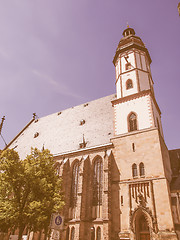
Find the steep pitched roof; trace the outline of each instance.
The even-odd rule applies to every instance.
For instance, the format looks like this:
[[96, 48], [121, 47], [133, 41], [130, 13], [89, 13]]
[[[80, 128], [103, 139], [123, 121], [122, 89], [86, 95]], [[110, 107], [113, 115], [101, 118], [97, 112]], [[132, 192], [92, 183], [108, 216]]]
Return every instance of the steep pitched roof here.
[[15, 137], [13, 141], [10, 143], [9, 148], [15, 148], [15, 150], [19, 152], [19, 154], [22, 159], [26, 157], [30, 152], [31, 147], [36, 147], [41, 150], [43, 146], [47, 148], [54, 154], [62, 153], [79, 149], [80, 148], [79, 144], [83, 142], [83, 135], [86, 143], [86, 147], [91, 147], [103, 144], [109, 143], [110, 139], [113, 134], [113, 109], [111, 101], [115, 99], [115, 94], [109, 96], [98, 99], [91, 102], [67, 109], [59, 113], [55, 113], [41, 118], [35, 121], [32, 121], [30, 125], [29, 125]]

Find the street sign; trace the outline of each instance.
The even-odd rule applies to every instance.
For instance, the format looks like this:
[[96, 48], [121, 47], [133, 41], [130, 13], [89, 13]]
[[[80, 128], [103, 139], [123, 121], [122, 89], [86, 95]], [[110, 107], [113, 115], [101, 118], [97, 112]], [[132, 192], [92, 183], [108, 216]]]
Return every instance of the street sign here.
[[60, 232], [58, 230], [54, 230], [52, 237], [52, 239], [57, 240], [59, 240], [60, 236]]
[[10, 235], [9, 240], [18, 240], [18, 235]]
[[64, 217], [57, 213], [53, 213], [55, 214], [52, 214], [51, 218], [50, 227], [51, 229], [60, 230], [63, 228], [64, 222]]

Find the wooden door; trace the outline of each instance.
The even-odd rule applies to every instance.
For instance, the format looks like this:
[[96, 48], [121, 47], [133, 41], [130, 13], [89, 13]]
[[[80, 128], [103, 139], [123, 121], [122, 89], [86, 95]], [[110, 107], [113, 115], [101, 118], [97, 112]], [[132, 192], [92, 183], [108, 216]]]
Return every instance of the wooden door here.
[[150, 234], [148, 233], [140, 233], [140, 240], [150, 240]]

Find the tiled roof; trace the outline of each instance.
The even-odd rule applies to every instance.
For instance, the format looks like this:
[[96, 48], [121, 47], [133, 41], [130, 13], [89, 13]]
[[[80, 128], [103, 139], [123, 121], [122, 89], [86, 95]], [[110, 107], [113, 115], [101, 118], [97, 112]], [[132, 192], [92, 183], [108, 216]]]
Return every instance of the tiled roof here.
[[41, 150], [43, 146], [51, 151], [52, 154], [56, 154], [76, 150], [80, 148], [79, 144], [83, 142], [83, 135], [86, 143], [86, 147], [90, 147], [97, 146], [103, 144], [109, 143], [110, 139], [113, 135], [113, 109], [111, 101], [115, 99], [115, 94], [109, 96], [98, 99], [85, 104], [74, 107], [64, 110], [61, 112], [52, 114], [41, 118], [36, 121], [34, 121], [22, 131], [20, 135], [15, 138], [12, 142], [9, 147], [12, 148], [19, 152], [21, 159], [24, 159], [30, 152], [31, 147], [36, 147]]

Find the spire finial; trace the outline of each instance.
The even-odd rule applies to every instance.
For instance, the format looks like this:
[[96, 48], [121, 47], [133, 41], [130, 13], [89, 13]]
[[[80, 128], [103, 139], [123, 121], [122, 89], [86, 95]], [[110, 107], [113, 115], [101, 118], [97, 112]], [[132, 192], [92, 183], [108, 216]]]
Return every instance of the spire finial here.
[[129, 25], [127, 21], [127, 28], [129, 28]]

